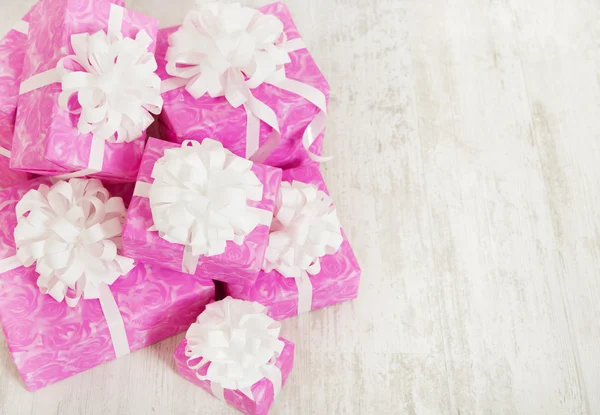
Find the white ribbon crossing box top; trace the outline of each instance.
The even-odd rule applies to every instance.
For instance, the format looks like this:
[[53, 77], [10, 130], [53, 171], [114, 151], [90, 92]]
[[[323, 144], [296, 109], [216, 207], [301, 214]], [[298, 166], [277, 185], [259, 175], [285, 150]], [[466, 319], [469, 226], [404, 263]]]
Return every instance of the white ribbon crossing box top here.
[[258, 303], [233, 299], [229, 297], [221, 301], [209, 305], [187, 332], [186, 337], [186, 350], [187, 364], [199, 379], [210, 381], [213, 395], [224, 401], [224, 389], [239, 390], [251, 399], [255, 400], [251, 389], [253, 385], [265, 377], [273, 384], [275, 397], [282, 387], [282, 372], [276, 365], [276, 360], [281, 354], [285, 344], [278, 338], [282, 325], [266, 315], [266, 308]]
[[[147, 49], [154, 42], [149, 35], [143, 30], [138, 33], [135, 39], [124, 37], [121, 31], [124, 13], [123, 7], [111, 3], [108, 26], [106, 31], [71, 35], [71, 44], [74, 54], [66, 56], [59, 61], [56, 68], [38, 74], [22, 82], [20, 89], [20, 95], [54, 83], [61, 83], [63, 90], [59, 97], [59, 104], [62, 109], [79, 116], [77, 129], [80, 134], [93, 134], [93, 141], [87, 170], [61, 176], [63, 178], [81, 177], [102, 171], [105, 142], [118, 143], [126, 143], [139, 139], [154, 120], [152, 114], [160, 114], [163, 102], [160, 92], [161, 80], [156, 73], [157, 65], [154, 54]], [[72, 101], [73, 97], [77, 97], [77, 106]]]
[[294, 278], [298, 289], [298, 314], [312, 311], [312, 284], [308, 275], [316, 275], [321, 272], [320, 257], [336, 253], [340, 248], [343, 242], [341, 226], [331, 197], [324, 192], [319, 190], [315, 185], [295, 181], [293, 182], [283, 182], [278, 198], [263, 266], [265, 272], [277, 271], [286, 278]]
[[[329, 161], [329, 157], [322, 157], [310, 152], [311, 145], [325, 129], [327, 108], [325, 94], [312, 86], [286, 77], [285, 65], [291, 62], [289, 54], [306, 47], [300, 38], [288, 40], [281, 21], [275, 16], [266, 15], [255, 9], [243, 7], [238, 3], [229, 4], [213, 2], [205, 3], [198, 2], [195, 8], [187, 14], [181, 27], [170, 36], [166, 71], [172, 77], [162, 82], [162, 93], [183, 87], [196, 99], [206, 94], [213, 98], [224, 97], [235, 109], [243, 105], [247, 115], [246, 158], [261, 163], [277, 148], [281, 138], [281, 130], [277, 116], [272, 109], [253, 95], [252, 90], [265, 83], [301, 96], [316, 106], [320, 111], [303, 133], [302, 143], [311, 158], [318, 162]], [[260, 146], [260, 124], [261, 120], [274, 129], [264, 144]]]
[[99, 299], [107, 322], [117, 357], [129, 353], [129, 346], [122, 317], [109, 287], [120, 277], [129, 273], [134, 267], [134, 261], [119, 254], [121, 238], [126, 211], [123, 201], [120, 197], [112, 197], [99, 180], [73, 179], [67, 182], [60, 180], [51, 186], [43, 184], [25, 194], [16, 206], [17, 223], [14, 233], [17, 255], [0, 261], [0, 274], [23, 266], [28, 267], [35, 265], [35, 270], [39, 275], [36, 283], [42, 293], [49, 295], [59, 302], [65, 301], [69, 307], [76, 307], [80, 300]]
[[149, 230], [158, 232], [160, 237], [169, 242], [186, 246], [182, 263], [182, 272], [195, 274], [200, 256], [215, 256], [224, 253], [229, 240], [241, 246], [246, 238], [258, 225], [271, 226], [273, 212], [249, 206], [249, 202], [260, 202], [263, 197], [263, 185], [252, 170], [253, 163], [235, 155], [223, 147], [221, 143], [207, 138], [201, 143], [194, 141], [185, 141], [181, 147], [166, 149], [164, 155], [155, 163], [152, 174], [153, 184], [138, 182], [135, 191], [136, 196], [149, 198], [154, 225]]

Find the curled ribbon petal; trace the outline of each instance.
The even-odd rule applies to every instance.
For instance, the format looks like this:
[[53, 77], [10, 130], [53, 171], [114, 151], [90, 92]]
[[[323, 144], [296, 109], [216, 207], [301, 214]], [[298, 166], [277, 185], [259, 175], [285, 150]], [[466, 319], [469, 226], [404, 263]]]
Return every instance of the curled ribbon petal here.
[[[62, 92], [59, 97], [59, 105], [65, 110], [79, 115], [78, 130], [81, 134], [93, 133], [94, 138], [120, 143], [130, 142], [140, 137], [153, 121], [152, 114], [160, 114], [163, 102], [160, 92], [160, 78], [156, 73], [157, 65], [154, 55], [147, 49], [152, 43], [151, 37], [144, 31], [140, 31], [135, 38], [124, 38], [121, 33], [107, 33], [100, 31], [93, 34], [78, 34], [71, 37], [72, 47], [75, 53], [64, 58], [59, 62], [57, 68], [62, 76]], [[77, 96], [78, 105], [73, 105], [70, 99]]]
[[281, 324], [266, 315], [266, 308], [258, 303], [232, 299], [228, 297], [222, 301], [210, 304], [186, 333], [188, 365], [194, 371], [199, 379], [217, 383], [225, 389], [246, 390], [266, 376], [269, 369], [274, 366], [284, 347], [284, 343], [279, 338]]
[[195, 256], [214, 256], [224, 253], [228, 241], [233, 241], [240, 246], [246, 237], [260, 224], [265, 222], [264, 216], [265, 211], [248, 206], [248, 201], [262, 201], [263, 185], [252, 170], [253, 163], [234, 155], [223, 147], [221, 143], [206, 138], [202, 143], [187, 140], [180, 148], [167, 149], [163, 157], [156, 162], [152, 175], [154, 181], [149, 190], [149, 196], [154, 225], [150, 230], [157, 231], [162, 238], [172, 243], [184, 245]]
[[39, 275], [37, 283], [43, 293], [50, 295], [59, 302], [66, 301], [69, 306], [74, 307], [82, 296], [86, 299], [100, 298], [99, 288], [103, 285], [110, 285], [133, 269], [135, 263], [132, 259], [118, 255], [126, 210], [121, 198], [112, 198], [99, 180], [72, 179], [68, 181], [59, 181], [51, 187], [42, 184], [37, 190], [30, 190], [16, 205], [17, 223], [14, 233], [18, 259], [26, 267], [36, 264], [36, 271]]
[[267, 272], [275, 270], [287, 278], [301, 278], [308, 274], [315, 275], [320, 272], [320, 258], [326, 255], [336, 253], [339, 249], [343, 241], [340, 223], [330, 197], [313, 185], [294, 181], [293, 183], [283, 182], [277, 202], [274, 219], [271, 228], [268, 247], [266, 251], [263, 268]]
[[186, 89], [196, 99], [208, 93], [212, 98], [225, 96], [232, 106], [237, 108], [251, 100], [252, 95], [250, 91], [277, 74], [291, 61], [285, 46], [285, 36], [282, 23], [277, 17], [263, 14], [259, 11], [251, 8], [241, 7], [239, 3], [230, 4], [212, 2], [197, 4], [195, 9], [188, 13], [180, 29], [169, 38], [170, 47], [167, 52], [167, 71], [171, 76], [188, 79]]

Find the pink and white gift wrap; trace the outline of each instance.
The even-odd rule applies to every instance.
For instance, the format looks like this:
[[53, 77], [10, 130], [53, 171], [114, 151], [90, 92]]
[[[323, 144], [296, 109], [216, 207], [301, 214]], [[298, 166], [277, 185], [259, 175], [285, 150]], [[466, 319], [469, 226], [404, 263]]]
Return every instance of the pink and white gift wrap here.
[[[320, 271], [315, 275], [307, 275], [310, 283], [305, 289], [310, 289], [312, 298], [308, 297], [310, 301], [306, 306], [302, 305], [297, 282], [294, 278], [286, 278], [275, 270], [269, 272], [261, 271], [254, 284], [226, 284], [226, 294], [234, 298], [258, 302], [267, 307], [268, 315], [277, 320], [281, 320], [298, 315], [301, 312], [319, 309], [354, 299], [358, 296], [361, 270], [354, 253], [346, 236], [342, 230], [343, 241], [338, 251], [334, 254], [326, 255], [320, 258]], [[291, 182], [295, 181], [315, 185], [322, 191], [328, 194], [326, 186], [318, 167], [314, 165], [301, 167], [283, 172], [283, 182]]]
[[[29, 180], [29, 175], [25, 173], [11, 170], [9, 167], [10, 153], [12, 145], [17, 104], [19, 92], [19, 88], [28, 33], [30, 11], [21, 21], [17, 22], [4, 38], [0, 39], [0, 188], [5, 188]], [[34, 8], [39, 7], [39, 2]]]
[[[80, 133], [78, 127], [79, 115], [73, 99], [69, 101], [69, 112], [61, 107], [59, 98], [63, 89], [59, 76], [54, 75], [39, 83], [40, 87], [24, 88], [25, 84], [38, 86], [38, 79], [44, 74], [54, 70], [65, 57], [73, 55], [72, 35], [91, 34], [109, 30], [109, 23], [116, 22], [120, 23], [118, 31], [126, 38], [133, 38], [144, 32], [151, 37], [147, 51], [154, 53], [158, 28], [158, 20], [121, 7], [122, 1], [96, 0], [45, 0], [31, 12], [30, 20], [29, 39], [25, 48], [21, 88], [16, 119], [10, 168], [37, 174], [53, 176], [84, 172], [91, 176], [126, 182], [135, 180], [143, 152], [145, 137], [143, 133], [138, 139], [128, 142], [112, 142], [94, 139], [92, 133]], [[73, 73], [82, 70], [71, 59], [68, 63], [71, 67], [64, 69]]]
[[[190, 340], [191, 333], [198, 324], [193, 324], [182, 343], [177, 347], [174, 355], [178, 372], [182, 377], [247, 415], [267, 415], [277, 395], [288, 379], [293, 368], [295, 347], [293, 343], [278, 336], [279, 329], [274, 323], [269, 326], [270, 335], [266, 333], [254, 335], [256, 331], [260, 332], [261, 323], [254, 322], [250, 319], [256, 315], [235, 315], [235, 310], [232, 315], [227, 313], [223, 316], [229, 321], [221, 325], [227, 326], [222, 334], [217, 330], [208, 330], [204, 333], [199, 333], [197, 326], [195, 339]], [[271, 350], [263, 345], [269, 341], [272, 345], [274, 340], [279, 343], [279, 348], [266, 366], [257, 365], [255, 376], [248, 373], [259, 359], [268, 359]], [[220, 358], [220, 362], [215, 363], [204, 356], [197, 356], [196, 351], [213, 349], [211, 354]], [[235, 303], [229, 306], [234, 308], [236, 299], [227, 298], [220, 302], [209, 305], [204, 313], [209, 312], [209, 308], [228, 302]], [[247, 305], [259, 310], [265, 308], [256, 303]], [[236, 321], [244, 321], [247, 327], [237, 327]], [[236, 380], [228, 380], [228, 372], [234, 373]], [[198, 343], [214, 341], [215, 347]], [[211, 374], [211, 369], [214, 364], [220, 365], [218, 369]], [[221, 326], [213, 323], [212, 328]], [[201, 315], [198, 319], [199, 323], [204, 316]], [[244, 385], [239, 388], [235, 385]], [[268, 321], [261, 324], [269, 324]], [[268, 338], [274, 336], [273, 340]]]
[[[140, 169], [135, 192], [129, 207], [126, 224], [123, 233], [123, 252], [128, 256], [144, 262], [158, 265], [178, 271], [186, 271], [184, 267], [186, 246], [169, 242], [160, 236], [158, 231], [149, 230], [155, 226], [150, 199], [138, 190], [156, 182], [152, 176], [155, 165], [165, 154], [166, 150], [182, 147], [178, 144], [151, 138], [149, 138]], [[260, 270], [268, 241], [269, 225], [259, 223], [244, 239], [241, 245], [228, 240], [224, 253], [213, 256], [200, 255], [194, 274], [209, 279], [241, 283], [255, 280]], [[262, 201], [248, 201], [247, 206], [265, 211], [271, 219], [282, 174], [280, 169], [253, 163], [251, 170], [262, 184]]]
[[[21, 267], [0, 274], [0, 319], [10, 353], [28, 390], [36, 390], [111, 360], [115, 359], [115, 347], [105, 315], [98, 299], [81, 299], [76, 306], [70, 307], [64, 302], [58, 302], [49, 295], [42, 294], [37, 284], [38, 276], [33, 266], [28, 268]], [[185, 331], [207, 304], [214, 300], [215, 292], [214, 284], [208, 280], [201, 280], [188, 275], [154, 266], [139, 264], [109, 287], [122, 318], [130, 351], [134, 351]], [[11, 259], [16, 253], [13, 233], [17, 222], [15, 206], [30, 189], [37, 189], [41, 184], [52, 185], [50, 178], [39, 178], [0, 191], [0, 263]]]
[[[163, 111], [158, 117], [163, 139], [179, 143], [191, 139], [201, 141], [207, 137], [211, 137], [223, 143], [225, 147], [241, 157], [250, 158], [263, 164], [287, 169], [306, 164], [314, 163], [303, 143], [303, 138], [308, 126], [320, 124], [321, 128], [308, 129], [317, 131], [316, 137], [311, 138], [310, 152], [317, 156], [322, 153], [324, 136], [325, 112], [302, 96], [269, 83], [265, 82], [251, 90], [251, 94], [257, 99], [273, 110], [281, 133], [280, 142], [276, 148], [267, 149], [272, 143], [273, 128], [266, 123], [256, 119], [250, 122], [248, 113], [243, 104], [235, 108], [224, 96], [212, 98], [208, 93], [196, 99], [183, 87], [163, 93], [164, 102]], [[294, 82], [296, 88], [300, 82], [313, 90], [310, 94], [326, 111], [330, 88], [327, 81], [303, 43], [287, 7], [283, 2], [277, 2], [258, 9], [262, 14], [276, 16], [283, 24], [285, 37], [289, 40], [290, 50], [289, 54], [290, 62], [284, 65], [286, 78]], [[167, 72], [167, 51], [169, 47], [169, 39], [180, 27], [173, 27], [159, 30], [157, 50], [158, 73], [163, 80], [174, 80]], [[260, 126], [259, 142], [255, 144], [246, 139], [251, 135], [247, 133], [259, 122]], [[296, 51], [292, 44], [301, 45]], [[256, 147], [261, 147], [260, 151], [256, 152]]]

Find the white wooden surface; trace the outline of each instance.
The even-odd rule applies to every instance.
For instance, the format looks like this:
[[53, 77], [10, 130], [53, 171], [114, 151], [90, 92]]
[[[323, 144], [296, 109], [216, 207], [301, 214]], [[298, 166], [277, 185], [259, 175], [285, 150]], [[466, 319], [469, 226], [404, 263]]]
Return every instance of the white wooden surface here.
[[[359, 300], [284, 322], [284, 334], [298, 346], [296, 368], [271, 413], [283, 414], [600, 414], [600, 54], [600, 3], [593, 0], [287, 0], [303, 36], [333, 86], [327, 152], [337, 157], [324, 168], [327, 180], [365, 273]], [[171, 357], [180, 336], [34, 393], [24, 391], [0, 334], [0, 414], [235, 414], [225, 405], [177, 377]], [[166, 25], [178, 22], [193, 0], [128, 0], [132, 8], [162, 17]], [[0, 33], [22, 16], [34, 0], [0, 0]], [[246, 1], [253, 6], [267, 1]]]

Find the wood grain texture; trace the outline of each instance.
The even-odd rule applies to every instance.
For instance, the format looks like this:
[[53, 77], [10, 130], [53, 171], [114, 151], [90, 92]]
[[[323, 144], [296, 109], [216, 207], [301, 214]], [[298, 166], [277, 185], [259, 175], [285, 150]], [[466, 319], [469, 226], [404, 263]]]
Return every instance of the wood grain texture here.
[[[360, 299], [284, 322], [284, 335], [297, 344], [296, 368], [273, 408], [272, 414], [600, 414], [600, 219], [596, 208], [600, 205], [600, 4], [592, 0], [425, 0], [287, 0], [305, 40], [333, 87], [325, 152], [337, 157], [323, 169], [344, 225], [364, 271]], [[233, 410], [177, 376], [171, 358], [179, 336], [34, 393], [25, 392], [0, 336], [0, 414], [235, 414]], [[131, 8], [161, 17], [164, 26], [178, 23], [193, 0], [128, 0]], [[22, 16], [32, 2], [0, 0], [0, 33]], [[258, 7], [268, 1], [245, 1]]]

